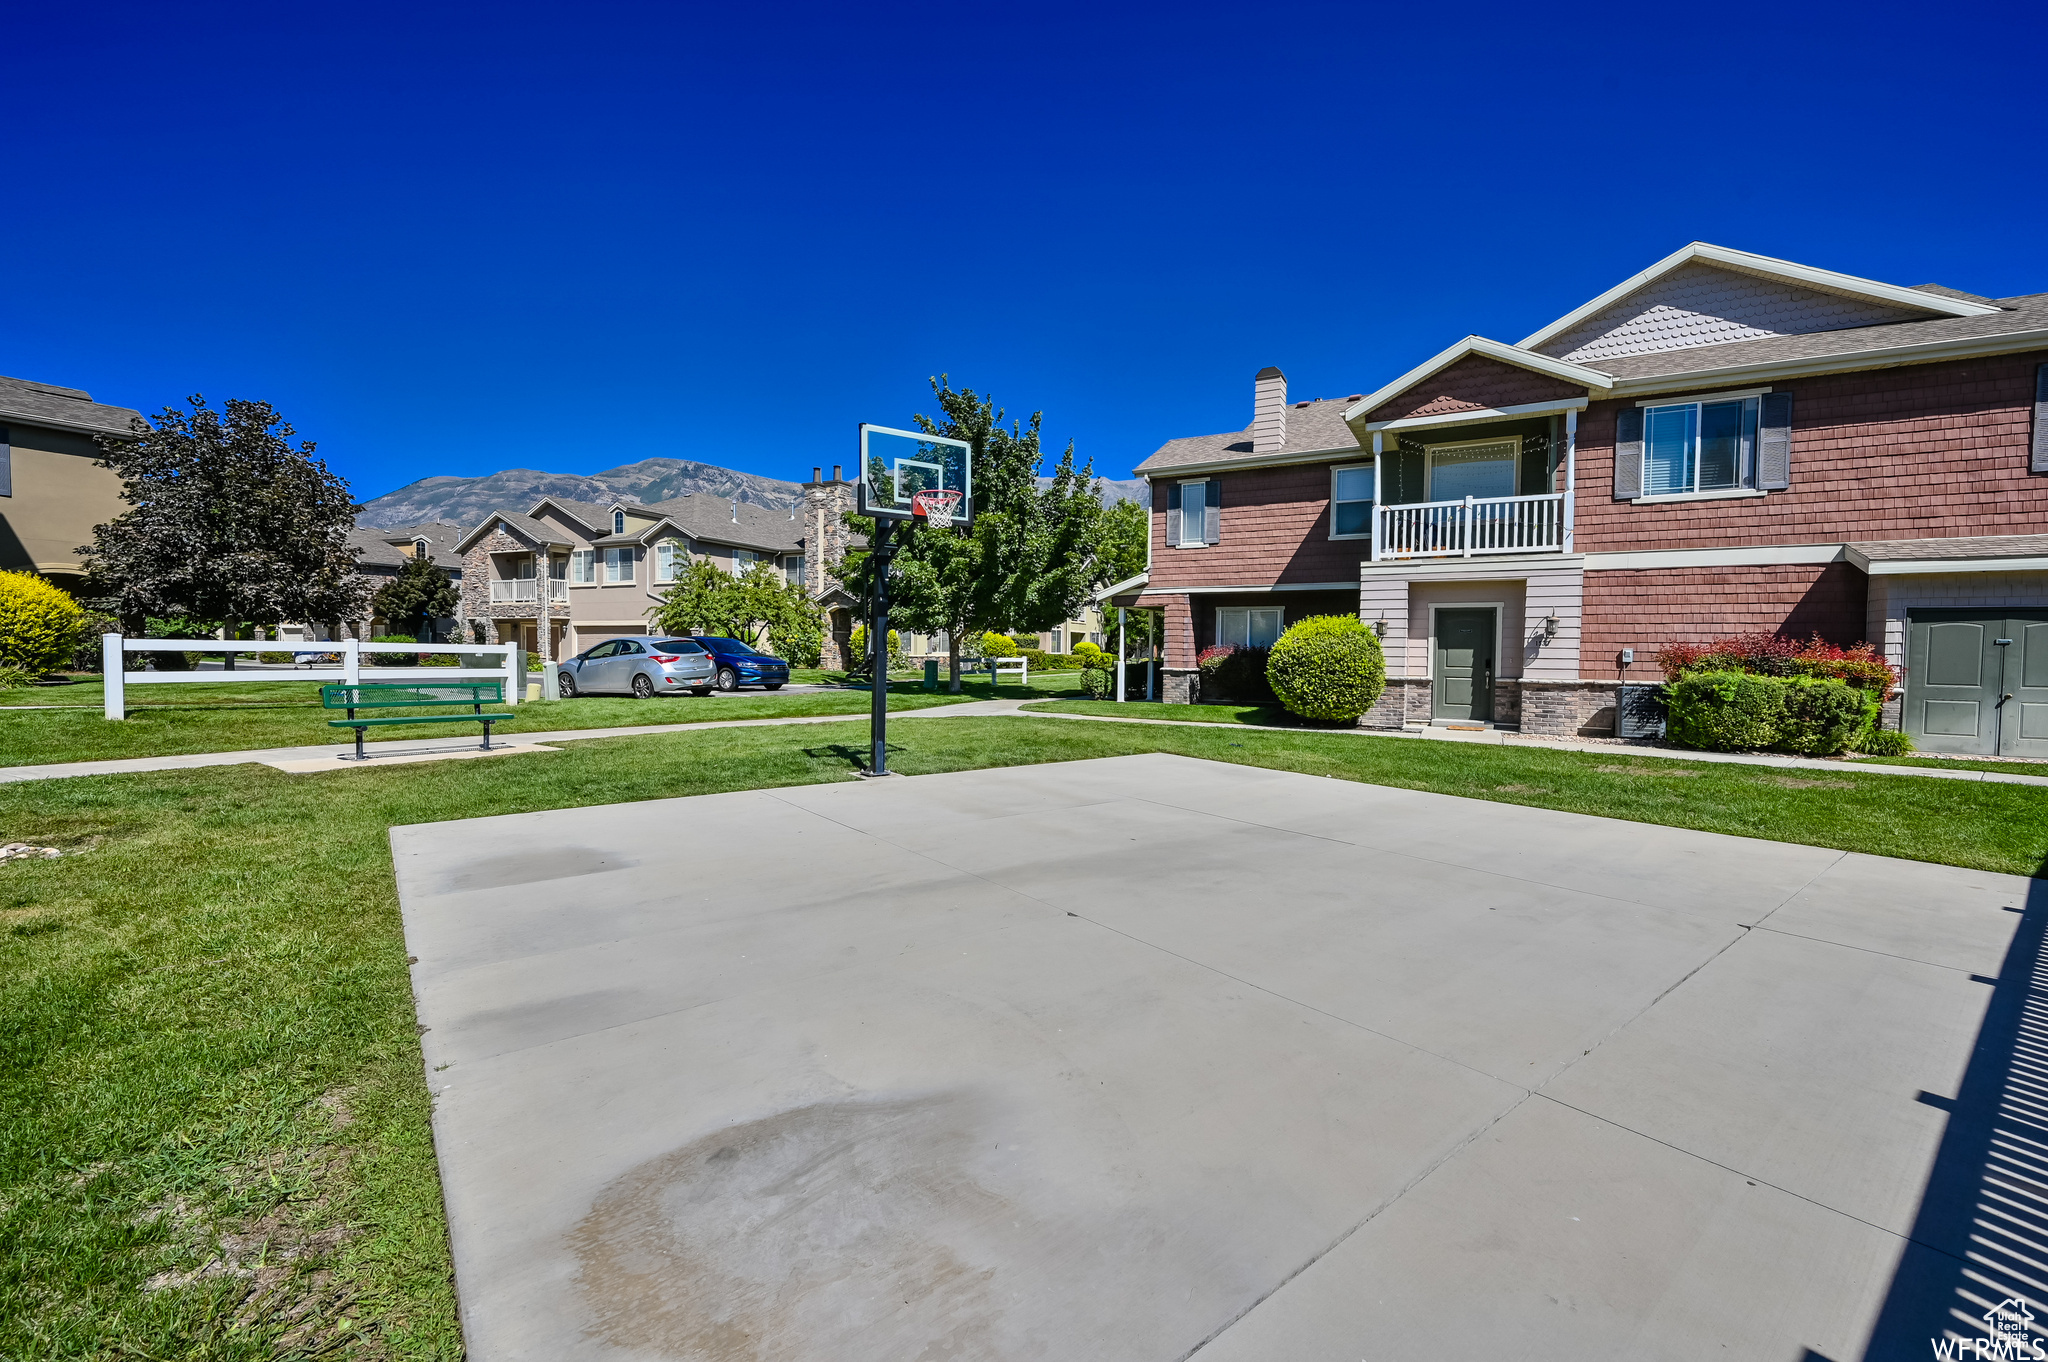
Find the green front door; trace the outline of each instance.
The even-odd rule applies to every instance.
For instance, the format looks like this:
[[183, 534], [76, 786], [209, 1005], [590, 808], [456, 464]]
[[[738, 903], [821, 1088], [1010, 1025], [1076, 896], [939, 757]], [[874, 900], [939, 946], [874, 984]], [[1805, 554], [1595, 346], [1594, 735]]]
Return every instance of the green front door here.
[[1487, 721], [1492, 719], [1495, 666], [1495, 610], [1491, 608], [1438, 609], [1436, 620], [1432, 717], [1437, 719]]
[[2048, 611], [1917, 610], [1910, 613], [1904, 727], [1922, 749], [1932, 752], [1981, 755], [2048, 756]]

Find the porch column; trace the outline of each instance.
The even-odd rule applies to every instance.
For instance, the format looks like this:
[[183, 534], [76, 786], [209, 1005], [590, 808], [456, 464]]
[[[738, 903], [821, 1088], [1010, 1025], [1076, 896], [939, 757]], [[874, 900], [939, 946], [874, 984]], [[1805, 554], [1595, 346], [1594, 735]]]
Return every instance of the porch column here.
[[1382, 509], [1384, 505], [1383, 462], [1383, 431], [1373, 431], [1374, 502], [1372, 515], [1370, 561], [1380, 561], [1382, 554]]
[[1565, 412], [1565, 495], [1563, 513], [1563, 553], [1574, 553], [1575, 493], [1575, 458], [1577, 409]]
[[1124, 607], [1119, 606], [1117, 620], [1117, 658], [1115, 672], [1115, 700], [1120, 703], [1126, 700], [1126, 657], [1127, 641], [1125, 629], [1126, 612]]

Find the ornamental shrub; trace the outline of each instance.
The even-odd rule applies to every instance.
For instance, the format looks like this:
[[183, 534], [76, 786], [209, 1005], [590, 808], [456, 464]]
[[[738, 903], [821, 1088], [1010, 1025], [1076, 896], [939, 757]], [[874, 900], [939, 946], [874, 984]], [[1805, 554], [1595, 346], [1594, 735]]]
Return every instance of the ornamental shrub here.
[[1662, 648], [1655, 657], [1668, 682], [1693, 673], [1732, 671], [1769, 676], [1804, 676], [1840, 680], [1888, 695], [1898, 684], [1897, 674], [1866, 641], [1845, 649], [1824, 640], [1816, 633], [1804, 643], [1775, 634], [1751, 633], [1730, 636], [1707, 643], [1675, 643]]
[[1875, 695], [1839, 680], [1797, 675], [1784, 680], [1783, 710], [1775, 749], [1803, 756], [1832, 756], [1850, 749], [1875, 728], [1881, 710]]
[[[854, 657], [866, 657], [868, 653], [868, 632], [864, 624], [858, 624], [851, 631], [850, 648]], [[891, 629], [888, 634], [887, 644], [891, 670], [899, 669], [905, 660], [902, 650], [899, 631]]]
[[1907, 734], [1897, 729], [1885, 729], [1874, 727], [1851, 749], [1868, 755], [1893, 757], [1908, 755], [1915, 751], [1914, 744]]
[[[413, 645], [411, 650], [403, 652], [366, 652], [365, 657], [367, 665], [378, 667], [394, 667], [418, 665], [422, 655], [418, 650], [418, 641], [414, 637], [397, 634], [388, 634], [373, 637], [370, 641], [376, 644], [406, 644]], [[539, 668], [530, 666], [531, 671]], [[533, 657], [537, 658], [538, 654], [534, 652]]]
[[1355, 615], [1312, 616], [1288, 628], [1270, 651], [1266, 671], [1272, 692], [1289, 711], [1304, 719], [1343, 724], [1355, 723], [1377, 700], [1385, 688], [1385, 663], [1378, 638]]
[[1777, 740], [1779, 724], [1784, 710], [1784, 686], [1774, 679], [1732, 670], [1686, 673], [1666, 686], [1667, 738], [1676, 745], [1715, 751], [1755, 751], [1770, 749]]
[[1266, 673], [1272, 651], [1266, 648], [1236, 645], [1218, 645], [1202, 652], [1197, 659], [1202, 675], [1202, 701], [1207, 702], [1221, 701], [1248, 704], [1270, 704], [1276, 699]]
[[71, 659], [87, 621], [86, 613], [71, 596], [31, 571], [0, 571], [0, 669], [27, 673], [33, 679]]

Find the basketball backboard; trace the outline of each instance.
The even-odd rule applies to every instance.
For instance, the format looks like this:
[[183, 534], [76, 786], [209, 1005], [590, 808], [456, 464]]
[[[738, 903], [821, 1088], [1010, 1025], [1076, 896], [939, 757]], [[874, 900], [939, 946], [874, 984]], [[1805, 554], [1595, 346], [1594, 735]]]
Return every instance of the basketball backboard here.
[[967, 525], [972, 518], [971, 447], [966, 441], [862, 423], [860, 427], [860, 453], [857, 514], [886, 519], [910, 519], [921, 505], [932, 524]]

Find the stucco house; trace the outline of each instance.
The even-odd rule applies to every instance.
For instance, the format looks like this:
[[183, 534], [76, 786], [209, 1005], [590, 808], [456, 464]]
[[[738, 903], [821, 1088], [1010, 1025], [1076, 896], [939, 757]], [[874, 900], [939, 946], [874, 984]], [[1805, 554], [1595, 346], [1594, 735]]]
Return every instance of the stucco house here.
[[1304, 615], [1355, 611], [1383, 637], [1391, 681], [1367, 725], [1490, 724], [1549, 734], [1613, 733], [1619, 684], [1660, 679], [1650, 658], [1662, 645], [1756, 630], [1877, 644], [1905, 678], [1887, 717], [1928, 750], [2048, 756], [2048, 294], [1993, 298], [1933, 284], [1905, 287], [1695, 242], [1512, 344], [1471, 335], [1373, 388], [1336, 397], [1293, 400], [1277, 367], [1254, 376], [1250, 423], [1241, 430], [1167, 441], [1137, 470], [1153, 484], [1149, 573], [1113, 599], [1164, 612], [1166, 696], [1186, 700], [1197, 687], [1196, 652], [1217, 642], [1265, 643]]
[[92, 542], [94, 528], [127, 511], [118, 475], [97, 463], [101, 451], [96, 438], [103, 435], [128, 436], [140, 413], [129, 408], [95, 403], [85, 391], [0, 376], [0, 569], [36, 571], [66, 589], [75, 589], [82, 576], [80, 548]]
[[497, 509], [457, 539], [454, 548], [462, 555], [462, 618], [474, 642], [519, 642], [545, 659], [571, 656], [605, 639], [644, 632], [649, 612], [690, 561], [709, 561], [737, 574], [762, 562], [810, 591], [827, 608], [826, 666], [842, 665], [854, 603], [825, 568], [845, 550], [846, 534], [841, 515], [853, 505], [853, 486], [836, 466], [830, 480], [815, 468], [800, 507], [781, 510], [713, 496], [687, 495], [647, 505], [623, 500], [602, 505], [546, 496], [523, 510]]

